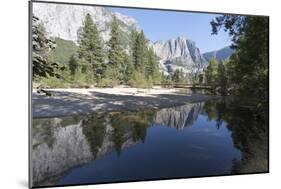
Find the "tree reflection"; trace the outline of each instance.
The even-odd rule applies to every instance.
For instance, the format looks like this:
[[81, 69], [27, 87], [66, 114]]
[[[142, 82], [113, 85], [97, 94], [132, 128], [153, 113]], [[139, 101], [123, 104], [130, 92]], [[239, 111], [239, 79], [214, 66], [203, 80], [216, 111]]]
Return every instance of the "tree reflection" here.
[[82, 127], [83, 133], [86, 137], [89, 143], [91, 151], [94, 157], [96, 158], [97, 154], [100, 150], [102, 145], [106, 130], [106, 123], [104, 117], [104, 115], [98, 114], [94, 114], [96, 115], [87, 116], [82, 122]]
[[205, 103], [204, 111], [208, 114], [208, 120], [214, 120], [219, 128], [222, 123], [225, 122], [227, 123], [227, 128], [232, 132], [232, 136], [235, 147], [239, 149], [242, 153], [242, 160], [239, 162], [235, 161], [234, 163], [232, 173], [243, 173], [264, 172], [268, 171], [268, 105], [264, 104], [263, 106], [249, 103], [246, 104], [238, 99], [222, 99], [217, 101], [209, 101]]
[[134, 142], [141, 141], [144, 143], [146, 135], [146, 129], [153, 123], [153, 119], [155, 112], [149, 111], [147, 112], [127, 112], [111, 114], [110, 118], [112, 125], [114, 129], [113, 140], [117, 153], [120, 154], [124, 143], [130, 139]]
[[96, 157], [98, 153], [101, 149], [106, 135], [110, 135], [110, 140], [114, 143], [114, 147], [119, 156], [125, 144], [134, 143], [141, 141], [144, 143], [146, 135], [146, 130], [153, 122], [155, 112], [151, 111], [147, 111], [145, 112], [120, 112], [97, 114], [91, 115], [86, 117], [82, 122], [83, 133], [84, 133], [89, 143], [93, 156]]
[[[189, 104], [183, 106], [166, 108], [164, 109], [139, 112], [112, 112], [92, 114], [93, 115], [74, 116], [59, 118], [33, 119], [32, 132], [32, 150], [34, 182], [39, 183], [52, 181], [59, 178], [70, 169], [115, 151], [119, 156], [124, 148], [131, 146], [140, 142], [144, 143], [149, 127], [158, 126], [165, 126], [177, 129], [184, 129], [189, 128], [198, 123], [203, 124], [206, 118], [211, 121], [214, 121], [218, 129], [226, 127], [230, 131], [234, 146], [241, 151], [242, 159], [237, 160], [233, 160], [232, 173], [245, 173], [268, 172], [268, 112], [267, 105], [257, 105], [245, 104], [237, 99], [226, 98], [228, 99], [213, 100], [205, 102]], [[194, 124], [200, 115], [201, 121]], [[204, 138], [208, 144], [209, 138]], [[209, 125], [214, 126], [213, 122]]]

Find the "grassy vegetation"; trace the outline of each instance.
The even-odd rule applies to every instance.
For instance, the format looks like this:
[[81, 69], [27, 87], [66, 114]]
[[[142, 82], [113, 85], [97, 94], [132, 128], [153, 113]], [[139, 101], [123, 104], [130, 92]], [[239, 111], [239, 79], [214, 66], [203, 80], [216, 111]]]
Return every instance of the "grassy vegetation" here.
[[73, 41], [61, 39], [61, 38], [56, 37], [55, 40], [56, 46], [57, 47], [48, 54], [48, 58], [50, 62], [55, 62], [61, 65], [65, 65], [68, 64], [69, 60], [71, 56], [71, 55], [76, 53], [78, 49], [78, 47]]

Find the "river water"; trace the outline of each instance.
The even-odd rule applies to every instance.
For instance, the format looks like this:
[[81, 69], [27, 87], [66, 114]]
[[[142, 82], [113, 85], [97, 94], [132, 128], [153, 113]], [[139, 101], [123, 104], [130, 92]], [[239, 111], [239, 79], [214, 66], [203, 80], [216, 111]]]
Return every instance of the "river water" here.
[[168, 108], [157, 110], [150, 110], [139, 112], [116, 112], [37, 119], [33, 119], [32, 132], [32, 177], [34, 186], [50, 186], [130, 181], [206, 176], [223, 175], [247, 173], [259, 173], [268, 172], [268, 122], [267, 113], [247, 107], [240, 106], [235, 102], [229, 100], [221, 99], [187, 104], [182, 106]]

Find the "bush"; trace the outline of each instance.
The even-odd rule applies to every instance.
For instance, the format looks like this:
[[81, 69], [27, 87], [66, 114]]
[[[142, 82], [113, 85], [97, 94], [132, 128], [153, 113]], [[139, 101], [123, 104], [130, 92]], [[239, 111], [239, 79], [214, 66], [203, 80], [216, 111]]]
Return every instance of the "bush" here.
[[128, 84], [133, 87], [142, 88], [152, 88], [153, 84], [153, 82], [152, 78], [145, 79], [144, 75], [139, 72], [135, 72], [132, 74], [132, 78], [129, 80]]
[[106, 78], [102, 78], [96, 85], [98, 87], [113, 87], [119, 84], [118, 80], [115, 80]]

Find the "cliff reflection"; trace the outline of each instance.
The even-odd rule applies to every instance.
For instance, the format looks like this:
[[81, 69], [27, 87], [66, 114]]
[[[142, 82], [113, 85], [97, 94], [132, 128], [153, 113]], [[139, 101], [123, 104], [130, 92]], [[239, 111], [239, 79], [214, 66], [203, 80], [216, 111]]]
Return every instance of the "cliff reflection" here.
[[104, 113], [89, 115], [58, 118], [38, 119], [33, 119], [32, 136], [32, 160], [33, 182], [36, 186], [42, 186], [56, 183], [60, 178], [73, 168], [102, 157], [107, 154], [117, 153], [119, 156], [125, 148], [141, 143], [145, 143], [148, 128], [158, 125], [174, 128], [181, 130], [192, 127], [200, 115], [207, 116], [209, 121], [215, 121], [217, 129], [224, 123], [232, 134], [232, 139], [235, 147], [242, 152], [242, 160], [233, 162], [232, 173], [251, 172], [262, 172], [267, 171], [268, 166], [267, 145], [267, 137], [268, 127], [265, 114], [253, 109], [237, 107], [235, 102], [231, 101], [219, 100], [221, 101], [212, 101], [189, 104], [182, 106], [163, 109], [158, 111], [130, 112], [120, 112]]

